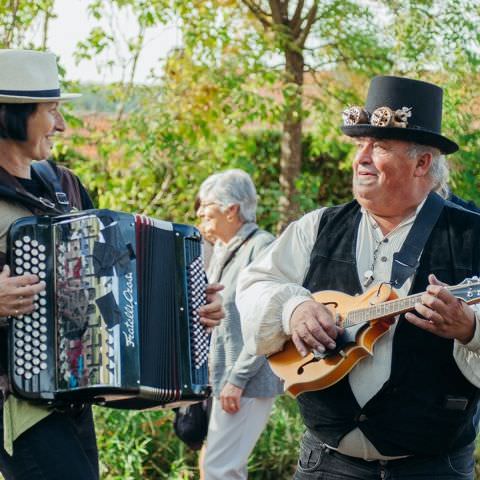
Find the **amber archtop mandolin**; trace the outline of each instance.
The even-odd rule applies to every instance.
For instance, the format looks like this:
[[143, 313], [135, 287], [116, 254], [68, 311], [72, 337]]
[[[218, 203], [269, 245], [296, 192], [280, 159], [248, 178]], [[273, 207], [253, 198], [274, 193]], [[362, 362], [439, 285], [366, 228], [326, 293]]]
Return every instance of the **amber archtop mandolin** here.
[[[384, 283], [373, 287], [361, 295], [352, 296], [336, 291], [324, 291], [313, 294], [313, 299], [330, 309], [338, 325], [344, 327], [344, 333], [336, 338], [336, 348], [323, 353], [313, 352], [304, 357], [299, 354], [292, 341], [288, 341], [282, 351], [269, 356], [268, 360], [274, 373], [285, 381], [284, 389], [295, 397], [304, 392], [324, 389], [339, 381], [352, 370], [355, 365], [368, 355], [372, 355], [375, 342], [386, 333], [394, 321], [395, 316], [414, 310], [415, 303], [420, 302], [421, 293], [399, 299], [389, 284]], [[446, 287], [453, 295], [469, 304], [480, 302], [480, 278], [473, 277], [456, 286]]]

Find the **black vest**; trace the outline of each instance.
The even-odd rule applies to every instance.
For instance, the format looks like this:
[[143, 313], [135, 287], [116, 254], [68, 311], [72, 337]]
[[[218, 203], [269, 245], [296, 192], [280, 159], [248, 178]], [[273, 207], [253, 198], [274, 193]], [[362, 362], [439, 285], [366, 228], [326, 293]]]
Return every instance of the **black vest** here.
[[[473, 418], [480, 395], [479, 390], [466, 380], [460, 371], [452, 355], [454, 342], [429, 333], [400, 318], [394, 334], [391, 375], [380, 391], [361, 409], [354, 397], [347, 377], [326, 390], [304, 393], [297, 398], [306, 425], [324, 442], [335, 447], [346, 433], [358, 427], [383, 455], [434, 455], [444, 453], [467, 444], [475, 439]], [[426, 244], [410, 293], [423, 292], [428, 284], [428, 274], [433, 273], [441, 280], [449, 284], [459, 284], [463, 279], [480, 273], [480, 216], [447, 202]], [[322, 216], [315, 245], [311, 254], [310, 267], [303, 285], [311, 291], [336, 290], [352, 295], [362, 292], [356, 265], [356, 240], [361, 214], [359, 205], [355, 201], [345, 205], [327, 209]]]

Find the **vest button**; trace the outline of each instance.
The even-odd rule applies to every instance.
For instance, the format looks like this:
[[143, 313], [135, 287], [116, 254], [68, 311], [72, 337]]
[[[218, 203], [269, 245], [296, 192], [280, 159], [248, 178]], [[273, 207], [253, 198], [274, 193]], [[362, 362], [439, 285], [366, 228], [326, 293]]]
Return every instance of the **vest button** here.
[[363, 414], [360, 414], [358, 417], [358, 422], [363, 422], [367, 420], [368, 419], [367, 415]]

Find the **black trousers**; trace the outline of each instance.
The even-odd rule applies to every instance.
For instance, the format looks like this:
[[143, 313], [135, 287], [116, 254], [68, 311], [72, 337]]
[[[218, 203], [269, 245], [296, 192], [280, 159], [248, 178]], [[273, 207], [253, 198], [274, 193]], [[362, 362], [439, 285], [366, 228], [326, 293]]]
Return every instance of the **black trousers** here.
[[92, 413], [90, 406], [80, 409], [63, 412], [54, 412], [29, 429], [13, 442], [13, 456], [9, 455], [3, 448], [3, 408], [0, 425], [0, 471], [6, 480], [99, 480], [98, 455]]
[[341, 454], [331, 449], [307, 432], [302, 439], [300, 455], [294, 480], [474, 480], [474, 467], [473, 452], [475, 447], [473, 443], [448, 454], [425, 458], [411, 457], [388, 461], [366, 461]]

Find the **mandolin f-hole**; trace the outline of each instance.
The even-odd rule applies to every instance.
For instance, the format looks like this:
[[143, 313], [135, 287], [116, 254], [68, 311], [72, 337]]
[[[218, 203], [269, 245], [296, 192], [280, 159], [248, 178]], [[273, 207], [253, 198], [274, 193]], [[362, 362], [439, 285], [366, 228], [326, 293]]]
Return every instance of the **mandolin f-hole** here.
[[338, 306], [338, 303], [334, 301], [330, 301], [332, 302], [325, 302], [321, 303], [325, 306], [329, 306], [331, 305], [335, 308], [339, 307]]
[[314, 357], [302, 365], [297, 369], [297, 373], [298, 375], [302, 375], [304, 372], [304, 367], [312, 363], [318, 362], [321, 358], [315, 357]]

